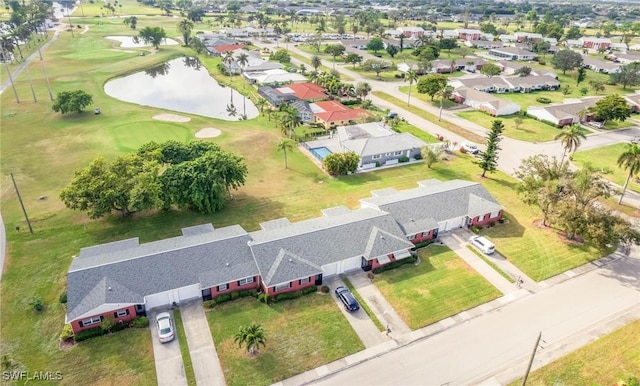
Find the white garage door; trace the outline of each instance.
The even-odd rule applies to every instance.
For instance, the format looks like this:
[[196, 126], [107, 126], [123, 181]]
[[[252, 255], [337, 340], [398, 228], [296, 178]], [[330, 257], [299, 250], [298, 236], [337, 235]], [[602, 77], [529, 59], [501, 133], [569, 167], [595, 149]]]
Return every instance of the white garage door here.
[[361, 268], [361, 260], [362, 260], [361, 256], [357, 256], [342, 261], [342, 273], [353, 270]]
[[466, 217], [462, 216], [438, 223], [440, 231], [448, 231], [457, 229], [462, 226], [464, 226]]
[[147, 310], [160, 307], [169, 307], [174, 302], [179, 303], [186, 300], [197, 298], [201, 296], [201, 292], [198, 284], [189, 286], [146, 296], [145, 299], [145, 307]]
[[325, 265], [322, 266], [323, 274], [324, 277], [327, 277], [335, 275], [338, 273], [338, 268], [339, 262], [337, 263], [333, 263]]

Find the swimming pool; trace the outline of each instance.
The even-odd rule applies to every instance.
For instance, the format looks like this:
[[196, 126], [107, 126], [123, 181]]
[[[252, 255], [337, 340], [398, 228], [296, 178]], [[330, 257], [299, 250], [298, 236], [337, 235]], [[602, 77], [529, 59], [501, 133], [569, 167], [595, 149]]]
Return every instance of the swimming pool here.
[[309, 149], [312, 154], [318, 159], [321, 161], [326, 157], [332, 153], [328, 148], [324, 147], [320, 147], [316, 148], [313, 148]]

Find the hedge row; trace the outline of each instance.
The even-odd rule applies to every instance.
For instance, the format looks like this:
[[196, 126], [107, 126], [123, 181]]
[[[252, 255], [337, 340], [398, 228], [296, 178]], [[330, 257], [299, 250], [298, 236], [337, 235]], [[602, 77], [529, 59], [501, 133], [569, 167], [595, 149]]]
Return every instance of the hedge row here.
[[314, 285], [303, 289], [299, 291], [292, 292], [280, 294], [274, 297], [274, 301], [276, 302], [284, 300], [288, 300], [295, 299], [308, 294], [317, 292], [317, 286]]
[[256, 289], [250, 289], [252, 290], [233, 291], [225, 294], [219, 295], [212, 299], [207, 301], [203, 302], [204, 307], [210, 309], [215, 307], [216, 305], [240, 298], [248, 297], [252, 297], [256, 298], [258, 297], [258, 293]]
[[374, 269], [372, 271], [376, 274], [383, 272], [400, 267], [401, 266], [407, 264], [413, 264], [416, 262], [417, 258], [415, 256], [411, 256], [400, 260], [396, 261]]

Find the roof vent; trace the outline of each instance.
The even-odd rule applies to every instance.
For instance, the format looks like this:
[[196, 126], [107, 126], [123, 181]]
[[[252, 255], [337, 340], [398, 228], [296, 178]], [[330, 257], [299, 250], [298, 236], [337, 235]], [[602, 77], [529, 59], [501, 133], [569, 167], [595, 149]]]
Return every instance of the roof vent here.
[[382, 235], [379, 237], [383, 240], [385, 240], [384, 236]]
[[294, 262], [293, 261], [290, 257], [288, 261], [290, 262]]
[[112, 289], [112, 287], [108, 287], [108, 290], [111, 291]]
[[226, 266], [228, 267], [230, 265], [227, 261]]

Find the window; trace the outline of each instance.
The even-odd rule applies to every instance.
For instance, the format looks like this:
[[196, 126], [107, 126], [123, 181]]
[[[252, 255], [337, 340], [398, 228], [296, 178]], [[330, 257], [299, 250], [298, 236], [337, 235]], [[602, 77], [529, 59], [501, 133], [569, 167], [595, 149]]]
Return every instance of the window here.
[[374, 155], [373, 154], [372, 159], [380, 159], [381, 157], [381, 155], [377, 154], [378, 155]]
[[253, 283], [254, 281], [254, 277], [247, 277], [249, 278], [245, 278], [238, 281], [238, 286], [247, 285], [245, 284]]
[[430, 232], [423, 232], [422, 235], [422, 237], [428, 237]]
[[391, 156], [392, 153], [385, 153], [385, 156]]
[[397, 155], [402, 155], [403, 152], [401, 151], [398, 151], [394, 152], [394, 155], [399, 156]]
[[97, 316], [82, 320], [80, 323], [81, 326], [87, 326], [100, 323], [102, 320], [102, 316]]
[[415, 240], [417, 235], [414, 234], [414, 235], [409, 236], [409, 240]]
[[307, 278], [301, 279], [300, 278], [299, 283], [300, 285], [305, 284], [310, 282], [310, 280], [307, 276]]
[[275, 292], [281, 291], [281, 290], [290, 288], [291, 284], [289, 283], [284, 284], [278, 285], [274, 287]]
[[122, 309], [124, 310], [119, 310], [115, 312], [114, 313], [114, 317], [117, 318], [121, 318], [127, 316], [125, 315], [129, 315], [129, 310], [127, 309]]
[[217, 285], [217, 290], [218, 292], [227, 290], [229, 288], [228, 284], [223, 284], [218, 286]]

